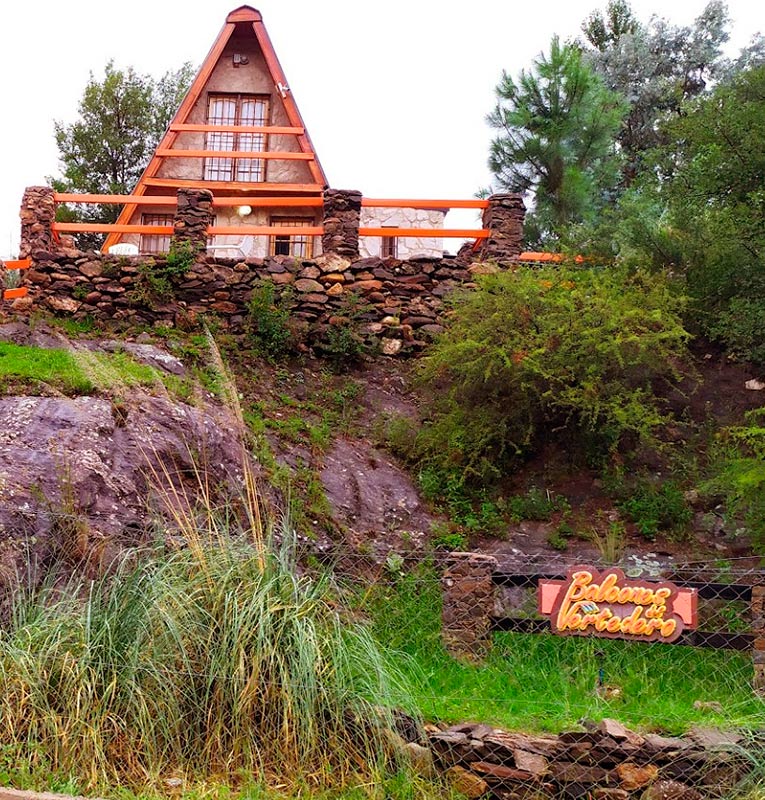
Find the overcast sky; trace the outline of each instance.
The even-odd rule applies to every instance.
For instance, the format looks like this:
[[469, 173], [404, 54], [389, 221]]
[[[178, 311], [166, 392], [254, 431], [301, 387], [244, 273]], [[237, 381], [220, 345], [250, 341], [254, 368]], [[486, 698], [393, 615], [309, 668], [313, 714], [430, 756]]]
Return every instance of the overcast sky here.
[[[258, 6], [331, 186], [358, 189], [369, 197], [467, 198], [491, 179], [485, 164], [492, 133], [483, 120], [494, 104], [493, 91], [503, 68], [514, 75], [547, 46], [552, 35], [575, 37], [581, 22], [594, 8], [605, 6], [605, 0], [477, 0], [456, 3], [449, 0], [259, 0]], [[33, 4], [4, 0], [0, 14], [0, 94], [4, 111], [0, 123], [3, 168], [0, 183], [0, 257], [14, 256], [18, 246], [18, 209], [24, 186], [45, 183], [45, 177], [59, 171], [52, 120], [72, 121], [90, 71], [100, 78], [107, 60], [158, 76], [188, 60], [199, 66], [237, 0], [132, 0], [122, 3], [87, 0], [39, 0]], [[732, 20], [730, 50], [737, 50], [765, 25], [763, 6], [754, 0], [728, 0]], [[677, 24], [688, 24], [703, 11], [705, 0], [631, 0], [641, 20], [658, 13]], [[449, 227], [473, 226], [475, 212], [452, 212], [446, 220]]]

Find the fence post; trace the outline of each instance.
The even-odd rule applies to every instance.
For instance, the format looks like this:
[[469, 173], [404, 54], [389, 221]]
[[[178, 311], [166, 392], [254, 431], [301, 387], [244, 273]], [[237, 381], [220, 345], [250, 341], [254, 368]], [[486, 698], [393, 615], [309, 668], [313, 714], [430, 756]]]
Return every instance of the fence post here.
[[482, 260], [494, 260], [500, 263], [514, 260], [522, 253], [523, 235], [523, 227], [525, 215], [525, 206], [521, 195], [516, 193], [492, 194], [488, 199], [488, 206], [483, 210], [482, 217], [483, 227], [489, 229], [489, 237], [484, 240], [479, 252]]
[[753, 691], [759, 695], [765, 695], [765, 584], [754, 584], [752, 588], [751, 611], [751, 619], [753, 638], [752, 648], [753, 668]]
[[56, 206], [54, 198], [54, 190], [47, 186], [30, 186], [25, 189], [22, 200], [20, 212], [21, 228], [19, 258], [23, 259], [28, 257], [37, 251], [52, 252], [54, 248], [53, 232], [51, 226], [55, 218]]
[[447, 650], [456, 657], [473, 661], [484, 659], [491, 646], [491, 620], [495, 599], [495, 587], [492, 576], [497, 566], [496, 558], [485, 554], [453, 552], [447, 556], [442, 577], [442, 639]]
[[214, 222], [214, 214], [212, 208], [213, 195], [209, 190], [203, 189], [180, 188], [177, 192], [177, 207], [174, 218], [173, 225], [174, 231], [172, 235], [171, 248], [175, 249], [183, 243], [188, 242], [195, 254], [205, 251], [207, 244], [207, 228]]
[[351, 190], [338, 190], [329, 188], [324, 190], [323, 197], [324, 203], [322, 249], [324, 253], [335, 253], [351, 260], [358, 259], [359, 255], [359, 232], [362, 195], [360, 191]]

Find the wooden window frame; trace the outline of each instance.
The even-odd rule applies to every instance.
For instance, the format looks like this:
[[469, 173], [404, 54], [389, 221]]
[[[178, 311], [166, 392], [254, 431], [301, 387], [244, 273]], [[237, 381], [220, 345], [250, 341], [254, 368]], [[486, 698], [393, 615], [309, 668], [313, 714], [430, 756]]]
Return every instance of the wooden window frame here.
[[[269, 237], [269, 252], [270, 256], [281, 255], [286, 255], [302, 259], [311, 259], [313, 254], [313, 237], [305, 234], [279, 235]], [[299, 227], [315, 225], [315, 219], [306, 217], [271, 216], [269, 225], [274, 226]], [[303, 247], [304, 253], [294, 252], [298, 247]], [[277, 252], [284, 249], [286, 244], [286, 252]]]
[[[206, 157], [203, 162], [202, 179], [206, 181], [221, 181], [247, 183], [267, 183], [268, 160], [263, 159], [225, 158], [226, 150], [221, 150], [221, 157]], [[263, 117], [262, 125], [270, 125], [272, 108], [271, 96], [267, 94], [211, 92], [207, 94], [206, 123], [214, 125], [210, 117], [210, 104], [216, 99], [235, 100], [234, 120], [224, 124], [239, 125], [252, 123], [242, 121], [242, 105], [244, 100], [260, 100], [265, 102], [265, 113]], [[252, 134], [239, 132], [230, 134], [232, 138], [231, 151], [249, 150], [247, 145], [242, 143], [248, 137], [262, 137], [260, 147], [252, 152], [268, 152], [269, 134]], [[259, 166], [252, 172], [256, 172], [261, 176], [254, 180], [241, 180], [238, 174], [239, 162], [254, 162]], [[222, 169], [218, 166], [213, 168], [213, 163], [224, 159], [231, 162], [230, 175], [221, 177]], [[205, 149], [216, 149], [210, 141], [217, 133], [212, 131], [205, 134]]]
[[[384, 259], [389, 258], [398, 259], [398, 248], [399, 242], [398, 237], [392, 236], [381, 236], [380, 254], [380, 258]], [[383, 225], [382, 228], [389, 227], [396, 228], [396, 225]]]
[[[143, 254], [164, 254], [170, 251], [171, 234], [141, 234], [139, 244], [139, 252]], [[151, 225], [164, 226], [168, 225], [173, 226], [175, 216], [172, 212], [164, 213], [155, 213], [143, 213], [141, 217], [141, 224], [146, 225]]]

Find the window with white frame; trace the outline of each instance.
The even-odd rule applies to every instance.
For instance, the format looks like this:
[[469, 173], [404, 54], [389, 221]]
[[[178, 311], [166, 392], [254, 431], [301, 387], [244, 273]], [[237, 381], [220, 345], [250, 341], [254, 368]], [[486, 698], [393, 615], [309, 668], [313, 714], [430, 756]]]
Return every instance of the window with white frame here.
[[[215, 94], [208, 97], [208, 124], [224, 126], [268, 126], [269, 108], [269, 97], [237, 94]], [[237, 158], [221, 156], [205, 158], [203, 180], [216, 181], [259, 182], [265, 181], [266, 163], [264, 159]], [[267, 148], [267, 134], [224, 131], [207, 133], [205, 150], [265, 152]]]
[[[168, 253], [171, 239], [171, 234], [141, 234], [139, 248], [141, 253], [154, 254]], [[142, 214], [142, 224], [152, 226], [173, 226], [174, 218], [173, 214], [146, 213], [148, 214]]]

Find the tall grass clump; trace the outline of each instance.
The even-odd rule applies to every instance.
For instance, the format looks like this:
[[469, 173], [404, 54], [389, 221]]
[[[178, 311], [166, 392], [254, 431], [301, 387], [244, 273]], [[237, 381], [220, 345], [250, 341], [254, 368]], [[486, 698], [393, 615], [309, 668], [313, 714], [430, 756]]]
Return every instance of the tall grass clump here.
[[366, 628], [350, 620], [329, 580], [301, 574], [294, 560], [293, 536], [284, 525], [278, 548], [269, 544], [268, 526], [251, 472], [245, 468], [243, 497], [236, 503], [217, 508], [202, 472], [198, 494], [203, 506], [185, 503], [171, 487], [164, 492], [174, 541], [185, 543], [173, 552], [162, 546], [130, 554], [99, 579], [89, 580], [84, 574], [54, 577], [39, 588], [10, 591], [5, 599], [6, 622], [0, 631], [0, 741], [4, 760], [32, 763], [32, 773], [70, 777], [81, 790], [119, 787], [162, 790], [169, 776], [189, 782], [219, 780], [228, 785], [277, 776], [305, 783], [338, 785], [395, 765], [392, 709], [407, 706], [403, 680]]

